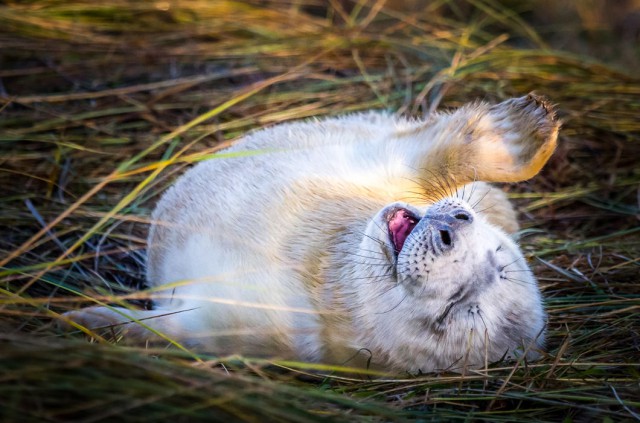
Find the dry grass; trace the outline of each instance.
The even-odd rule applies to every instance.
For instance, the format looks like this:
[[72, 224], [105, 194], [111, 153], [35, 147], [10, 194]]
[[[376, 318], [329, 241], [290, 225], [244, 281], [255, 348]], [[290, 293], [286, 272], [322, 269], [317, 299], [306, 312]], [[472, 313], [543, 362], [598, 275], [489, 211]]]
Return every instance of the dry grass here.
[[[5, 421], [199, 421], [313, 421], [328, 417], [338, 421], [371, 420], [616, 421], [640, 419], [640, 203], [640, 90], [638, 41], [614, 25], [594, 28], [579, 3], [563, 2], [581, 12], [571, 16], [533, 13], [534, 1], [514, 2], [488, 0], [440, 1], [408, 14], [411, 3], [329, 1], [328, 7], [313, 1], [125, 1], [97, 2], [41, 0], [8, 2], [0, 6], [0, 230], [0, 382], [0, 413]], [[549, 95], [558, 105], [564, 123], [559, 150], [543, 173], [528, 183], [505, 187], [519, 206], [524, 229], [522, 244], [543, 286], [550, 318], [548, 355], [538, 363], [517, 363], [470, 375], [425, 375], [403, 379], [351, 379], [330, 368], [315, 371], [303, 363], [278, 363], [236, 358], [194, 357], [179, 351], [148, 351], [61, 337], [49, 324], [59, 313], [102, 296], [107, 299], [135, 291], [143, 279], [146, 222], [157, 197], [187, 165], [207, 158], [251, 128], [299, 118], [373, 108], [386, 108], [419, 115], [438, 107], [453, 107], [475, 98], [497, 100], [533, 90]], [[628, 16], [638, 13], [637, 2], [627, 0]]]

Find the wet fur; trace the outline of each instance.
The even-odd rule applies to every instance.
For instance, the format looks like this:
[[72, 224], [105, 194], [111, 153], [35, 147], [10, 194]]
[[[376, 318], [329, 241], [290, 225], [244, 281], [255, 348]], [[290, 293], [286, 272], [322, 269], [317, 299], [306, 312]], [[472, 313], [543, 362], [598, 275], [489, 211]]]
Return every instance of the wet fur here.
[[[502, 192], [483, 182], [516, 182], [534, 176], [545, 164], [555, 147], [559, 125], [548, 102], [532, 94], [495, 105], [477, 103], [418, 122], [382, 113], [369, 113], [280, 125], [249, 134], [227, 152], [256, 151], [255, 155], [205, 161], [189, 171], [164, 195], [153, 214], [148, 246], [148, 282], [151, 287], [165, 287], [154, 296], [154, 311], [93, 307], [65, 314], [67, 319], [90, 328], [116, 326], [133, 342], [176, 340], [186, 346], [220, 354], [237, 353], [353, 365], [369, 363], [383, 368], [416, 372], [477, 366], [526, 351], [532, 359], [543, 344], [545, 316], [537, 284], [516, 244], [505, 233], [517, 230], [514, 210]], [[408, 256], [415, 230], [398, 256], [394, 254], [385, 220], [394, 207], [407, 208], [421, 218], [435, 207], [466, 207], [474, 217], [473, 230], [460, 229], [458, 249], [452, 255], [434, 255], [423, 249], [414, 253], [428, 273], [414, 274]]]

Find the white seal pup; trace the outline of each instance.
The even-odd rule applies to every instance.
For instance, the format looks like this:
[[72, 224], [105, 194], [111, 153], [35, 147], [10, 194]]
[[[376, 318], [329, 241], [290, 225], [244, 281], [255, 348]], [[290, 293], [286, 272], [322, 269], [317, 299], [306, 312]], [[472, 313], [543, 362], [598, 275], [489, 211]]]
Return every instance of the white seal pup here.
[[529, 179], [541, 169], [555, 149], [559, 123], [545, 99], [531, 94], [494, 105], [476, 102], [452, 112], [435, 114], [425, 121], [405, 119], [382, 113], [368, 113], [279, 125], [251, 133], [226, 151], [239, 155], [205, 161], [192, 168], [167, 191], [154, 211], [148, 242], [147, 280], [153, 292], [153, 311], [101, 306], [65, 313], [65, 322], [91, 329], [119, 327], [126, 338], [136, 342], [172, 340], [184, 346], [218, 354], [240, 354], [350, 365], [368, 364], [394, 371], [425, 372], [483, 366], [507, 356], [537, 357], [544, 341], [545, 315], [538, 286], [519, 249], [507, 233], [517, 230], [514, 210], [502, 192], [482, 182], [511, 182]]

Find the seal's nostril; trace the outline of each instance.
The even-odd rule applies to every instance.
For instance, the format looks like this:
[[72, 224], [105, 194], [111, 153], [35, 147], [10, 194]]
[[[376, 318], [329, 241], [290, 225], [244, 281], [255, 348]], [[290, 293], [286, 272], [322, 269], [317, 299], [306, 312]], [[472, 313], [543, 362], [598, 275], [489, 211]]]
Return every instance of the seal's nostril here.
[[451, 245], [451, 237], [448, 231], [444, 230], [440, 230], [440, 234], [442, 242], [446, 245], [449, 246]]
[[454, 217], [459, 220], [466, 220], [466, 221], [470, 220], [470, 218], [468, 214], [464, 213], [457, 213]]

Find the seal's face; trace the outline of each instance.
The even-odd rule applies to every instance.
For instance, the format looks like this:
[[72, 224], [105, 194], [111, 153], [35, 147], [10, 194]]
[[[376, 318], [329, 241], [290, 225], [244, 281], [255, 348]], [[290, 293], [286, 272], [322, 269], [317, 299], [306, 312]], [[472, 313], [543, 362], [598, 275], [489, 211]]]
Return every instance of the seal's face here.
[[[520, 250], [511, 238], [500, 229], [489, 223], [466, 202], [457, 198], [446, 198], [432, 205], [421, 215], [420, 211], [408, 205], [398, 203], [388, 206], [380, 216], [387, 225], [386, 255], [391, 258], [395, 267], [393, 278], [387, 278], [385, 282], [394, 284], [405, 292], [401, 308], [412, 312], [404, 312], [406, 321], [412, 327], [406, 333], [409, 342], [424, 339], [426, 355], [441, 356], [440, 364], [442, 369], [462, 360], [468, 364], [477, 365], [526, 352], [529, 358], [535, 358], [543, 341], [545, 315], [537, 283]], [[418, 361], [413, 368], [422, 368]]]

